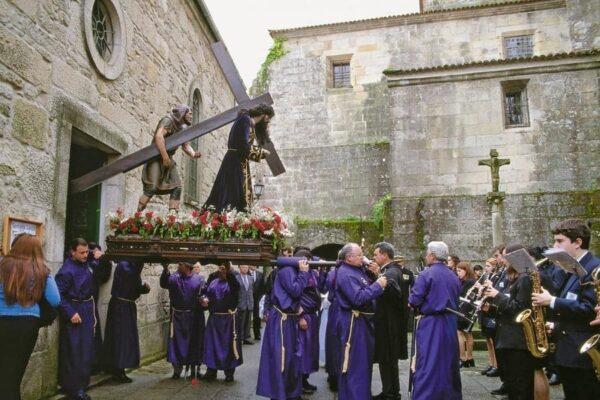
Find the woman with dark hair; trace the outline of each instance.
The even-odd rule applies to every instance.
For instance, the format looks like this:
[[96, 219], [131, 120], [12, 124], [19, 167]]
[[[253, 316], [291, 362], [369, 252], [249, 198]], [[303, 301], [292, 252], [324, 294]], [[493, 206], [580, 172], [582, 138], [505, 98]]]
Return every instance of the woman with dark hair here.
[[[251, 207], [252, 203], [252, 185], [249, 161], [258, 162], [269, 154], [269, 150], [259, 147], [268, 141], [268, 123], [274, 115], [273, 107], [262, 104], [248, 111], [242, 110], [231, 128], [228, 141], [228, 150], [224, 157], [210, 194], [204, 205], [205, 209], [212, 206], [218, 213], [230, 207], [241, 211]], [[254, 145], [255, 139], [259, 146]]]
[[[471, 332], [472, 326], [468, 327], [469, 323], [463, 318], [459, 318], [457, 321], [459, 349], [459, 353], [461, 362], [461, 367], [467, 368], [476, 366], [473, 359], [473, 350], [474, 340]], [[469, 263], [465, 262], [459, 262], [456, 267], [456, 272], [461, 284], [460, 297], [465, 297], [467, 293], [475, 283], [475, 276]]]
[[[483, 375], [490, 376], [498, 376], [498, 365], [496, 360], [496, 356], [494, 348], [494, 338], [496, 331], [496, 323], [493, 312], [490, 313], [489, 304], [483, 304], [479, 317], [479, 321], [482, 335], [486, 338], [486, 342], [488, 354], [488, 366], [483, 370], [479, 372]], [[485, 272], [490, 280], [494, 282], [497, 278], [497, 263], [495, 258], [491, 257], [486, 260], [485, 265]]]
[[56, 284], [45, 262], [40, 240], [33, 235], [22, 234], [13, 241], [10, 252], [0, 263], [0, 398], [7, 400], [20, 400], [20, 385], [31, 354], [37, 339], [40, 319], [40, 308], [38, 303], [43, 297], [52, 307], [57, 307], [60, 302], [60, 295]]
[[460, 259], [458, 256], [454, 255], [449, 255], [447, 260], [447, 264], [450, 269], [454, 272], [456, 273], [457, 271], [456, 269], [458, 264], [460, 263]]

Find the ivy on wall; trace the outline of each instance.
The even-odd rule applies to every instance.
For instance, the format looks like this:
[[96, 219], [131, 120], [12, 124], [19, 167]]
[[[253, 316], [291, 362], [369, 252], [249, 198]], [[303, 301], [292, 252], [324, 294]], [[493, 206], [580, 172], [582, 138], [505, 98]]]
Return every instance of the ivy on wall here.
[[262, 94], [267, 91], [269, 76], [269, 69], [272, 63], [285, 56], [288, 52], [284, 47], [285, 38], [275, 38], [273, 44], [259, 70], [251, 88], [250, 91], [253, 96]]

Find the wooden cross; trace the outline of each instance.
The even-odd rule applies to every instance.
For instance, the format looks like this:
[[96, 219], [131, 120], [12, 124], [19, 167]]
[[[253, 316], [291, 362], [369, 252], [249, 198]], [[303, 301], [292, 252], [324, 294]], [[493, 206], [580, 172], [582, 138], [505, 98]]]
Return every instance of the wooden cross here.
[[[175, 149], [187, 142], [207, 134], [236, 120], [240, 109], [249, 109], [262, 104], [274, 104], [270, 94], [266, 93], [254, 99], [250, 99], [246, 92], [245, 87], [233, 62], [227, 50], [222, 42], [217, 42], [212, 45], [213, 52], [235, 97], [238, 106], [200, 122], [188, 128], [177, 135], [173, 135], [165, 139], [165, 146], [167, 151]], [[156, 146], [152, 144], [131, 154], [119, 158], [113, 162], [75, 179], [70, 182], [70, 193], [74, 194], [92, 187], [118, 174], [127, 172], [144, 164], [148, 161], [161, 155]], [[274, 176], [284, 173], [285, 169], [271, 141], [264, 146], [271, 153], [266, 160]]]
[[510, 159], [498, 159], [498, 151], [495, 149], [490, 149], [490, 159], [484, 159], [478, 161], [478, 165], [482, 165], [490, 167], [491, 171], [492, 179], [492, 193], [499, 193], [499, 183], [500, 179], [499, 174], [500, 167], [510, 164]]

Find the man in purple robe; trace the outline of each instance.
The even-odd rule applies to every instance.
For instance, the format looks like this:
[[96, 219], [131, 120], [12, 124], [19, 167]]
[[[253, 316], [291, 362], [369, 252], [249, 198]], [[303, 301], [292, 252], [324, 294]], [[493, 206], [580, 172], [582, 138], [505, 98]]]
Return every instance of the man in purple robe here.
[[448, 246], [443, 242], [430, 242], [427, 247], [425, 259], [429, 267], [419, 274], [412, 289], [409, 299], [410, 304], [420, 315], [417, 320], [415, 329], [416, 359], [414, 365], [412, 383], [412, 400], [462, 400], [459, 360], [456, 316], [447, 310], [456, 310], [460, 292], [460, 283], [458, 277], [443, 263], [448, 257]]
[[66, 393], [68, 400], [86, 400], [90, 397], [85, 392], [89, 384], [94, 353], [94, 329], [98, 322], [94, 311], [95, 307], [93, 295], [95, 288], [92, 270], [87, 266], [88, 252], [88, 244], [84, 239], [78, 238], [71, 243], [71, 258], [67, 258], [55, 277], [61, 299], [59, 309], [61, 317], [59, 345], [59, 383]]
[[374, 280], [379, 271], [364, 270], [363, 261], [364, 257], [361, 247], [355, 243], [347, 243], [340, 252], [340, 256], [343, 261], [337, 272], [336, 283], [336, 293], [339, 306], [338, 323], [339, 335], [338, 339], [341, 353], [339, 358], [340, 372], [338, 384], [338, 400], [371, 400], [371, 389], [372, 367], [374, 348], [374, 333], [373, 318], [375, 306], [375, 299], [382, 295], [387, 283], [387, 277], [381, 276]]
[[[112, 270], [112, 263], [104, 257], [101, 247], [96, 242], [88, 242], [88, 267], [91, 268], [94, 280], [94, 291], [93, 295], [95, 306], [95, 316], [97, 321], [100, 321], [98, 307], [100, 286], [108, 281], [110, 278]], [[103, 350], [103, 345], [101, 324], [97, 323], [94, 334], [94, 355], [92, 365], [92, 373], [102, 370], [104, 366], [103, 363], [104, 361], [102, 356]], [[67, 257], [71, 257], [70, 253]]]
[[137, 313], [136, 300], [143, 294], [147, 294], [150, 290], [148, 283], [142, 283], [141, 274], [143, 267], [143, 263], [131, 261], [120, 261], [115, 268], [105, 330], [105, 341], [104, 346], [107, 366], [118, 382], [125, 383], [133, 382], [125, 373], [125, 368], [135, 368], [139, 366], [140, 360], [140, 350], [137, 323]]
[[[301, 314], [299, 320], [299, 343], [301, 355], [302, 392], [306, 394], [313, 393], [318, 388], [307, 381], [310, 374], [319, 370], [319, 332], [321, 300], [321, 293], [326, 293], [326, 284], [325, 286], [326, 275], [324, 271], [318, 271], [313, 269], [309, 271], [307, 284], [304, 289], [300, 300], [301, 310]], [[304, 257], [309, 260], [318, 261], [307, 248], [295, 252], [294, 257]]]
[[169, 273], [168, 264], [163, 264], [163, 271], [160, 278], [160, 286], [169, 291], [171, 311], [171, 318], [167, 354], [167, 359], [173, 366], [173, 379], [179, 379], [184, 366], [191, 369], [192, 377], [198, 378], [199, 371], [203, 356], [205, 322], [204, 313], [202, 309], [200, 295], [205, 286], [205, 281], [203, 277], [193, 271], [192, 265], [181, 261], [178, 265], [178, 271], [173, 274]]
[[325, 343], [325, 368], [328, 375], [327, 379], [330, 390], [337, 392], [338, 388], [339, 364], [340, 351], [339, 334], [337, 322], [337, 318], [339, 313], [339, 308], [335, 288], [336, 277], [339, 265], [341, 265], [341, 261], [338, 259], [338, 265], [330, 270], [327, 275], [326, 281], [326, 285], [328, 292], [328, 300], [330, 303], [326, 328]]
[[208, 301], [209, 315], [206, 327], [204, 341], [204, 361], [207, 367], [207, 371], [204, 376], [204, 380], [211, 381], [216, 380], [217, 370], [223, 370], [226, 376], [225, 382], [233, 382], [235, 369], [243, 363], [241, 341], [241, 336], [236, 325], [236, 312], [240, 287], [239, 283], [234, 273], [230, 270], [231, 266], [229, 262], [224, 262], [217, 271], [210, 274], [208, 278], [204, 293]]
[[268, 398], [281, 400], [296, 399], [300, 397], [302, 377], [298, 344], [298, 318], [300, 311], [300, 301], [304, 289], [308, 282], [308, 264], [306, 260], [290, 257], [278, 257], [278, 270], [274, 280], [269, 302], [270, 306], [267, 312], [267, 321], [263, 338], [256, 394]]

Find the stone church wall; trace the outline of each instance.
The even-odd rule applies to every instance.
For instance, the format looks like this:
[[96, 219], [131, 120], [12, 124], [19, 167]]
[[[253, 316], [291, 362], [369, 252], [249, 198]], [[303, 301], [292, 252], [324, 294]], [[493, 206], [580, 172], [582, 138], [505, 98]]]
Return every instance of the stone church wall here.
[[[120, 1], [126, 34], [126, 54], [124, 70], [116, 80], [108, 80], [101, 76], [93, 65], [86, 47], [82, 10], [89, 1], [73, 2], [55, 0], [42, 2], [0, 0], [0, 215], [24, 216], [44, 222], [46, 231], [44, 251], [54, 274], [63, 261], [66, 198], [71, 130], [76, 128], [93, 137], [113, 153], [128, 154], [151, 143], [153, 131], [159, 119], [176, 103], [191, 103], [191, 94], [196, 87], [202, 95], [204, 117], [211, 116], [234, 106], [234, 99], [210, 49], [213, 39], [196, 1], [158, 1], [150, 8], [145, 0]], [[160, 267], [147, 266], [143, 278], [153, 289], [138, 302], [138, 318], [143, 360], [164, 354], [167, 328], [168, 296], [158, 285]], [[57, 380], [58, 323], [48, 329], [42, 329], [24, 380], [25, 399], [37, 399], [55, 392]], [[129, 212], [134, 212], [141, 189], [141, 167], [126, 174], [114, 177], [103, 184], [101, 216], [121, 205]], [[200, 200], [206, 199], [225, 149], [228, 129], [224, 128], [200, 139], [203, 156], [198, 163], [201, 173]], [[103, 323], [110, 294], [110, 282], [102, 286], [100, 308]], [[181, 150], [176, 156], [183, 182], [185, 180], [184, 157]], [[148, 207], [166, 212], [166, 204], [156, 199]], [[102, 225], [100, 238], [106, 231]]]
[[[491, 148], [498, 148], [501, 157], [511, 159], [511, 165], [501, 170], [501, 190], [507, 191], [505, 229], [507, 237], [548, 243], [548, 222], [567, 216], [587, 216], [593, 220], [597, 213], [580, 211], [579, 207], [586, 204], [598, 205], [583, 194], [598, 190], [597, 143], [597, 67], [580, 71], [568, 68], [533, 74], [497, 73], [495, 77], [440, 83], [427, 83], [388, 88], [383, 72], [388, 69], [405, 70], [504, 58], [503, 38], [510, 35], [533, 34], [535, 56], [595, 48], [598, 39], [597, 11], [582, 1], [537, 1], [491, 7], [478, 7], [456, 13], [435, 12], [422, 17], [412, 15], [271, 32], [273, 37], [283, 39], [287, 54], [273, 63], [269, 70], [269, 90], [275, 100], [276, 116], [270, 132], [288, 170], [288, 174], [273, 178], [264, 169], [266, 184], [264, 200], [286, 208], [290, 214], [316, 220], [314, 229], [300, 228], [297, 240], [313, 242], [310, 233], [328, 240], [345, 237], [359, 240], [339, 229], [328, 236], [324, 225], [351, 215], [358, 217], [368, 214], [375, 198], [362, 196], [359, 192], [383, 175], [380, 167], [360, 173], [365, 184], [355, 188], [345, 185], [345, 178], [355, 174], [354, 163], [338, 163], [338, 149], [370, 143], [389, 143], [386, 153], [364, 153], [366, 165], [385, 165], [389, 184], [383, 189], [392, 193], [393, 230], [382, 234], [401, 248], [407, 243], [409, 256], [414, 259], [421, 254], [414, 244], [427, 234], [432, 239], [441, 237], [455, 242], [456, 251], [473, 260], [486, 255], [491, 245], [491, 236], [481, 235], [482, 231], [490, 232], [490, 212], [484, 196], [491, 189], [489, 168], [479, 167], [476, 160], [487, 158]], [[527, 88], [531, 126], [504, 130], [501, 80], [528, 79]], [[460, 229], [428, 214], [419, 224], [403, 215], [406, 209], [411, 216], [419, 203], [426, 210], [440, 205], [441, 198], [464, 220], [472, 242], [450, 233]], [[351, 88], [336, 89], [329, 87], [331, 63], [349, 59], [351, 70]], [[540, 223], [529, 224], [531, 208], [526, 206], [544, 193], [564, 206], [555, 215], [550, 208], [537, 208]], [[331, 199], [327, 210], [313, 196], [297, 197], [298, 182], [310, 182], [311, 187], [319, 188], [317, 196]], [[458, 66], [446, 75], [469, 73]], [[337, 175], [343, 188], [343, 197], [339, 185], [332, 184], [332, 175]], [[583, 201], [569, 210], [568, 203], [573, 198]], [[442, 2], [424, 1], [433, 6]]]

